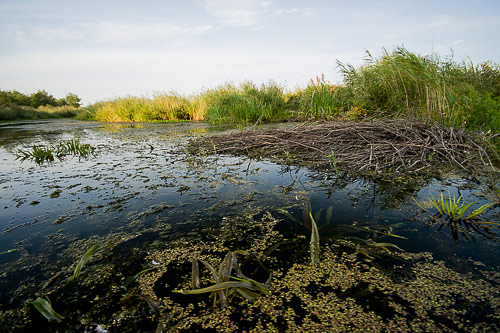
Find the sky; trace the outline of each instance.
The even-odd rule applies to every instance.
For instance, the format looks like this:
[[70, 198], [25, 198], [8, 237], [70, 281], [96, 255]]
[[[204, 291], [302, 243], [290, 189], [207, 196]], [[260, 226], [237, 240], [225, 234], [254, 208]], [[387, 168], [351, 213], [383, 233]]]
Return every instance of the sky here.
[[121, 1], [89, 0], [0, 0], [0, 90], [16, 90], [28, 94], [44, 89], [59, 99], [71, 92], [81, 97], [84, 105], [130, 95], [148, 97], [160, 92], [174, 92], [186, 95], [199, 93], [227, 83], [239, 84], [247, 80], [259, 84], [273, 80], [290, 91], [307, 85], [310, 79], [322, 74], [332, 83], [341, 83], [342, 77], [336, 67], [337, 60], [356, 66], [362, 65], [368, 51], [377, 58], [384, 48], [390, 50], [401, 45], [415, 53], [426, 55], [434, 52], [444, 57], [453, 55], [455, 62], [471, 61], [475, 64], [490, 60], [500, 64], [500, 1], [392, 0], [309, 1], [281, 0], [197, 0], [177, 1], [163, 0]]

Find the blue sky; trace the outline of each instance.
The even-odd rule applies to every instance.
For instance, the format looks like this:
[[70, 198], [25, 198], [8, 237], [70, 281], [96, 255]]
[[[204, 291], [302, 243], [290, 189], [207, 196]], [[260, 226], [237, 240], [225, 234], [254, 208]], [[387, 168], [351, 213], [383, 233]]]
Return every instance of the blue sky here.
[[414, 52], [428, 54], [434, 51], [443, 56], [450, 55], [452, 48], [455, 61], [463, 61], [468, 57], [475, 63], [491, 60], [500, 63], [500, 1], [381, 0], [361, 1], [201, 0], [186, 1], [128, 0], [114, 1], [94, 0], [78, 1], [0, 0], [0, 90], [19, 90], [28, 94], [43, 88], [59, 99], [69, 92], [77, 93], [86, 104], [127, 95], [149, 96], [156, 92], [173, 91], [183, 94], [195, 94], [228, 82], [239, 83], [249, 79], [258, 84], [272, 79], [291, 90], [298, 86], [304, 87], [311, 78], [324, 73], [327, 80], [336, 83], [342, 79], [335, 67], [337, 59], [356, 66], [362, 64], [367, 49], [376, 57], [383, 48], [391, 49], [401, 45]]

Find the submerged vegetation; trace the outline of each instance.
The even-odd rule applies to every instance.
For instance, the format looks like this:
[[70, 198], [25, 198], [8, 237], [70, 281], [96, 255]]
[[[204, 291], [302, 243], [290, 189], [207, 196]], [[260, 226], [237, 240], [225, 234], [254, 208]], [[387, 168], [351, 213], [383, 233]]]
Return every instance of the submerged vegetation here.
[[[196, 227], [197, 232], [179, 234], [175, 227], [163, 233], [161, 241], [139, 245], [142, 235], [127, 236], [113, 245], [113, 250], [101, 253], [101, 260], [88, 269], [78, 285], [65, 278], [72, 273], [68, 267], [52, 277], [43, 292], [63, 309], [62, 315], [55, 312], [47, 300], [39, 297], [31, 303], [50, 322], [40, 320], [40, 316], [25, 306], [22, 311], [0, 313], [3, 320], [0, 329], [9, 326], [14, 332], [32, 329], [36, 327], [54, 331], [74, 330], [89, 331], [99, 326], [101, 330], [118, 331], [197, 331], [204, 330], [227, 331], [257, 331], [366, 330], [388, 331], [451, 330], [498, 330], [499, 273], [478, 266], [473, 276], [462, 274], [435, 259], [428, 253], [409, 253], [390, 243], [378, 241], [394, 235], [383, 227], [356, 225], [329, 225], [332, 220], [332, 211], [312, 213], [306, 198], [303, 211], [293, 213], [294, 217], [286, 221], [266, 213], [251, 210], [237, 216], [222, 219], [220, 229]], [[128, 243], [133, 246], [130, 251], [138, 254], [124, 260], [124, 246]], [[295, 231], [276, 232], [293, 221]], [[137, 272], [147, 259], [157, 269], [147, 268]], [[244, 235], [248, 236], [237, 244], [244, 250], [233, 250], [235, 241]], [[208, 269], [208, 275], [200, 271], [199, 262]], [[324, 243], [319, 254], [319, 239]], [[396, 248], [398, 252], [389, 252], [388, 247]], [[210, 301], [204, 294], [212, 295]]]
[[51, 303], [46, 299], [39, 297], [37, 299], [28, 303], [32, 305], [49, 321], [54, 320], [58, 321], [59, 320], [64, 319], [64, 317], [56, 312], [52, 307]]

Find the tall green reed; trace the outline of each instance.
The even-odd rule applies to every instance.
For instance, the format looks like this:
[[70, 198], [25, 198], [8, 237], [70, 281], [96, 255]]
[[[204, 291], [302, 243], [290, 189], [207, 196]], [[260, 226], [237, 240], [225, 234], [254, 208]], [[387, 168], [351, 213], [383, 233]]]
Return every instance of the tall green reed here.
[[338, 67], [343, 75], [342, 96], [344, 105], [359, 107], [369, 111], [369, 115], [376, 116], [405, 117], [416, 117], [428, 119], [452, 126], [473, 129], [491, 130], [495, 133], [500, 132], [500, 70], [498, 65], [488, 62], [476, 66], [469, 62], [457, 63], [450, 57], [441, 57], [437, 54], [425, 55], [414, 54], [403, 47], [397, 47], [393, 51], [383, 50], [380, 58], [375, 58], [368, 51], [365, 64], [357, 68], [337, 61]]
[[94, 118], [99, 121], [118, 122], [139, 122], [162, 121], [196, 120], [200, 120], [200, 114], [196, 107], [199, 103], [196, 99], [185, 97], [173, 92], [168, 93], [156, 93], [152, 98], [128, 96], [110, 101], [97, 103], [90, 107], [94, 112]]
[[256, 122], [259, 118], [263, 121], [267, 122], [275, 120], [281, 120], [284, 116], [285, 106], [283, 88], [274, 82], [257, 86], [251, 82], [246, 82], [238, 86], [227, 84], [205, 92], [203, 96], [206, 101], [206, 118], [210, 123], [215, 124], [231, 123], [236, 124], [247, 124]]

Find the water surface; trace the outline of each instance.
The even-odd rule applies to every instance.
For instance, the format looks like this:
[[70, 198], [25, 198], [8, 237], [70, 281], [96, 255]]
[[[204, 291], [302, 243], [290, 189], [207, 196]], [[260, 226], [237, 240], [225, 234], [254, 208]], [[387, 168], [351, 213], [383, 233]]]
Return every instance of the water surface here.
[[[413, 200], [425, 200], [431, 193], [436, 195], [443, 191], [462, 196], [468, 200], [478, 202], [474, 207], [495, 198], [478, 181], [456, 176], [440, 180], [430, 179], [415, 185], [350, 178], [331, 173], [319, 173], [305, 168], [277, 164], [267, 160], [258, 160], [245, 157], [223, 156], [209, 152], [185, 153], [188, 139], [202, 135], [215, 134], [222, 130], [202, 123], [150, 124], [115, 124], [53, 120], [0, 124], [0, 252], [15, 250], [0, 255], [0, 299], [3, 310], [14, 308], [33, 298], [38, 288], [65, 265], [72, 266], [75, 258], [68, 256], [74, 248], [87, 242], [110, 239], [117, 235], [149, 235], [142, 240], [149, 245], [161, 236], [162, 231], [174, 227], [181, 233], [195, 233], [205, 228], [217, 228], [224, 219], [233, 218], [249, 213], [264, 215], [268, 212], [282, 221], [278, 228], [289, 239], [301, 234], [308, 236], [303, 220], [304, 203], [309, 202], [323, 237], [334, 235], [343, 226], [379, 228], [383, 226], [400, 237], [387, 237], [383, 240], [407, 252], [431, 252], [433, 257], [462, 272], [473, 272], [478, 263], [494, 271], [500, 264], [500, 248], [495, 239], [487, 239], [473, 232], [455, 236], [450, 228], [431, 224], [430, 213], [422, 213]], [[34, 144], [51, 145], [74, 138], [96, 147], [97, 157], [87, 159], [72, 158], [42, 165], [16, 160], [16, 149], [29, 149]], [[488, 210], [484, 218], [490, 221], [499, 221], [498, 205]], [[356, 233], [350, 232], [352, 237], [370, 238], [369, 232]], [[239, 241], [245, 245], [244, 233]]]

